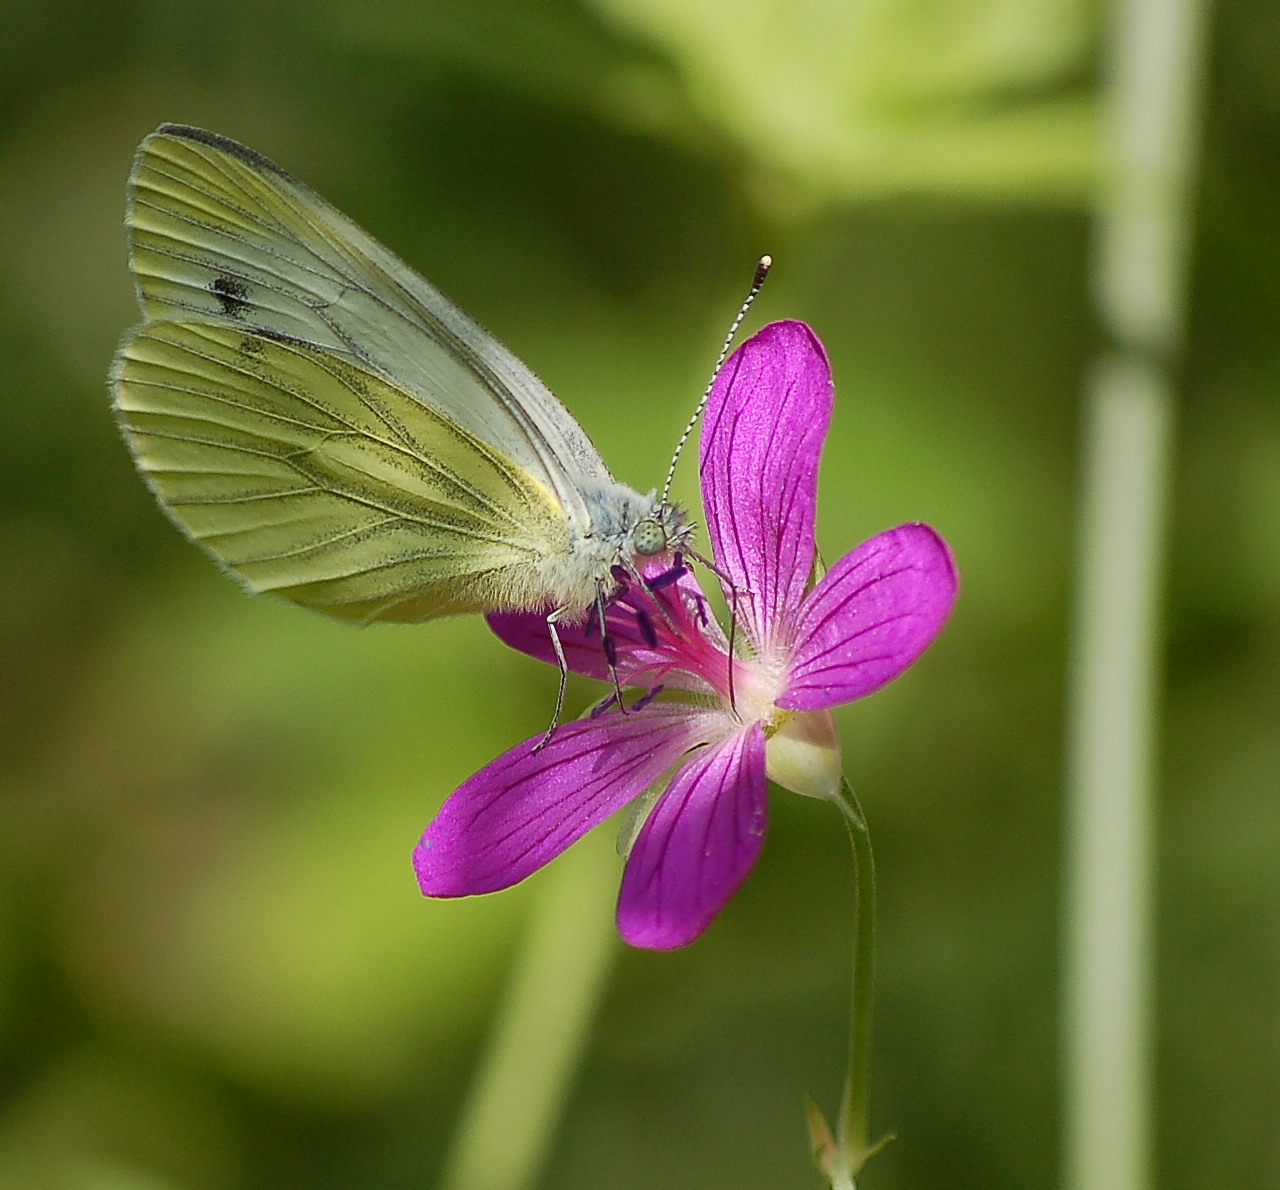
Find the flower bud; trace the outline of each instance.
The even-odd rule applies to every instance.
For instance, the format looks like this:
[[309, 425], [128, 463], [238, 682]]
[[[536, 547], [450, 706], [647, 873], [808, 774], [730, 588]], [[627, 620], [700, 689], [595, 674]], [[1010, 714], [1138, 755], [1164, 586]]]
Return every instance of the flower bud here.
[[806, 796], [830, 800], [838, 800], [842, 775], [842, 758], [841, 745], [831, 713], [827, 710], [796, 712], [785, 712], [766, 743], [766, 771], [769, 778], [787, 790]]

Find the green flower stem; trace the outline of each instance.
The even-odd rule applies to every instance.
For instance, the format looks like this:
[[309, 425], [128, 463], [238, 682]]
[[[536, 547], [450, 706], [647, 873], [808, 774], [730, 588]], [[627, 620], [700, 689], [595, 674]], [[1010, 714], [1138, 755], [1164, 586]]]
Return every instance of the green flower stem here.
[[869, 1142], [869, 1088], [874, 982], [875, 882], [874, 859], [866, 820], [852, 787], [842, 778], [841, 795], [836, 801], [849, 832], [853, 855], [855, 886], [855, 929], [851, 981], [850, 1029], [848, 1070], [836, 1132], [833, 1138], [819, 1111], [811, 1105], [810, 1122], [816, 1160], [834, 1190], [855, 1190], [855, 1179], [867, 1161], [892, 1137]]
[[530, 1190], [539, 1183], [593, 1022], [619, 950], [612, 914], [618, 861], [608, 826], [591, 832], [565, 854], [547, 874], [539, 903], [535, 906], [485, 1053], [457, 1128], [440, 1183], [441, 1190]]
[[844, 1091], [837, 1141], [841, 1150], [856, 1162], [851, 1170], [855, 1174], [869, 1155], [869, 1095], [870, 1053], [874, 984], [875, 883], [874, 860], [866, 820], [856, 796], [848, 782], [844, 779], [840, 806], [849, 831], [853, 852], [856, 898], [855, 938], [851, 977], [851, 1019], [848, 1075]]

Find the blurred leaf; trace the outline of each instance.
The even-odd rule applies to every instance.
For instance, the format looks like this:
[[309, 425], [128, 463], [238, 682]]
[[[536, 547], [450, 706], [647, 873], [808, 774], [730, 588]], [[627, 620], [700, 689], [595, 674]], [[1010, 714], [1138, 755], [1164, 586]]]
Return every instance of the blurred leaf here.
[[336, 5], [329, 10], [327, 30], [338, 45], [414, 59], [422, 66], [462, 71], [485, 77], [501, 89], [590, 107], [616, 73], [634, 60], [652, 56], [619, 40], [589, 18], [581, 6], [561, 0], [545, 0], [534, 7], [520, 0], [471, 0], [466, 6], [418, 0], [372, 0], [358, 6]]
[[689, 106], [745, 154], [767, 208], [779, 215], [825, 202], [896, 192], [943, 193], [1077, 201], [1088, 194], [1094, 168], [1094, 115], [1091, 97], [1081, 85], [1088, 68], [1092, 9], [1084, 0], [930, 0], [912, 5], [893, 0], [797, 5], [781, 0], [723, 0], [693, 4], [675, 0], [591, 0], [600, 13], [667, 52], [680, 69]]

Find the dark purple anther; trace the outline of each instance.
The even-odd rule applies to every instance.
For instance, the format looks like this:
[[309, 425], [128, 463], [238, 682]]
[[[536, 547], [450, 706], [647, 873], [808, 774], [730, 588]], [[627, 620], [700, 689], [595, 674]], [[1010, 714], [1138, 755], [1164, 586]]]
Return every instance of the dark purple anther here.
[[633, 712], [641, 710], [656, 698], [665, 688], [662, 684], [658, 684], [635, 701], [632, 705], [631, 709]]
[[687, 573], [686, 567], [678, 563], [670, 569], [646, 581], [646, 584], [651, 591], [657, 591], [677, 581]]
[[605, 699], [590, 710], [589, 718], [593, 720], [599, 717], [614, 706], [618, 700], [616, 692], [611, 694]]

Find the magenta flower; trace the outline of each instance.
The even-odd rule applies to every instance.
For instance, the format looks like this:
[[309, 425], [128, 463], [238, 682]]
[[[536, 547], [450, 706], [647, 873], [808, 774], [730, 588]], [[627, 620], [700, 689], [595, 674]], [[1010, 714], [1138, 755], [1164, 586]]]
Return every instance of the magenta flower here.
[[[468, 780], [447, 800], [414, 853], [420, 887], [429, 896], [460, 896], [499, 890], [524, 879], [617, 810], [649, 793], [655, 799], [630, 849], [619, 894], [617, 925], [627, 943], [654, 949], [678, 948], [699, 936], [750, 871], [762, 847], [766, 818], [766, 777], [799, 794], [834, 798], [840, 783], [840, 747], [829, 708], [878, 690], [914, 662], [938, 633], [954, 604], [958, 578], [946, 543], [927, 525], [909, 524], [882, 533], [840, 559], [816, 584], [814, 526], [818, 465], [833, 402], [829, 367], [818, 337], [802, 322], [779, 322], [763, 328], [732, 355], [713, 388], [701, 442], [702, 487], [715, 565], [733, 586], [727, 595], [738, 614], [733, 656], [693, 577], [681, 565], [624, 586], [606, 616], [620, 681], [648, 692], [623, 712], [612, 698], [590, 718], [560, 725], [544, 748], [537, 736], [513, 748]], [[546, 661], [555, 659], [543, 614], [491, 615], [491, 627], [507, 643]], [[598, 623], [560, 630], [569, 666], [578, 673], [609, 679]]]

